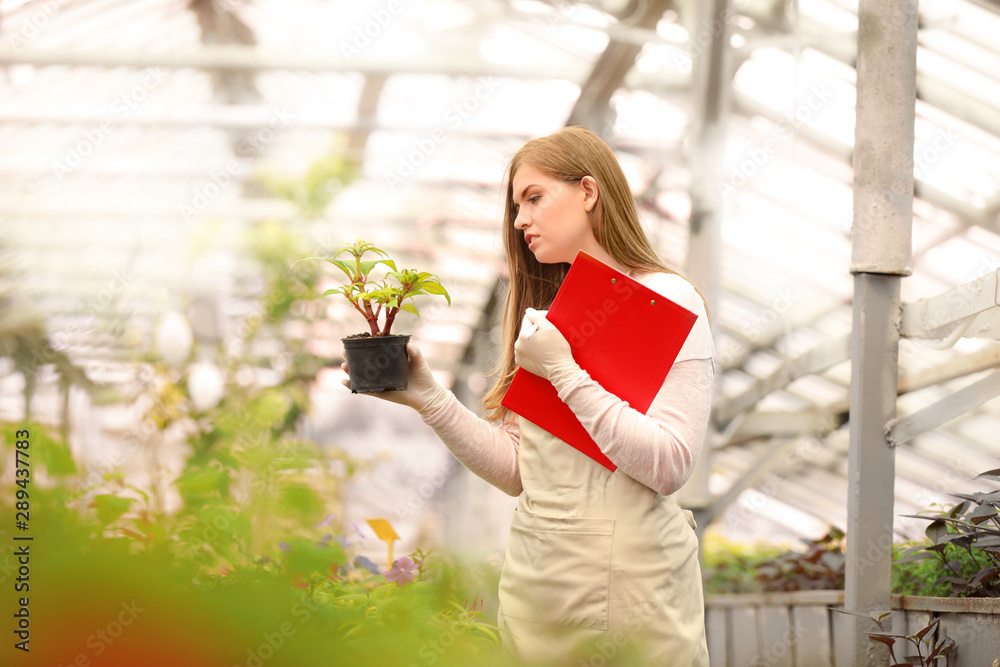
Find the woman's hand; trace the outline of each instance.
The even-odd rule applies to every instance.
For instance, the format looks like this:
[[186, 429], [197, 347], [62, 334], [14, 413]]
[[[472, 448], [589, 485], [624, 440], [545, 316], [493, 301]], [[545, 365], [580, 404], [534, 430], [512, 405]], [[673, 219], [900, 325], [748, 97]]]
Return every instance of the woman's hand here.
[[[409, 358], [409, 375], [406, 390], [397, 391], [373, 392], [368, 395], [414, 408], [423, 416], [430, 415], [444, 404], [450, 393], [436, 381], [429, 366], [416, 345], [411, 342], [406, 347]], [[341, 381], [346, 388], [351, 389], [349, 376]], [[350, 372], [346, 360], [340, 367], [346, 373]]]
[[576, 373], [580, 367], [573, 358], [569, 343], [563, 335], [546, 317], [546, 312], [527, 308], [521, 330], [514, 346], [515, 363], [522, 368], [534, 374], [552, 381], [556, 376]]

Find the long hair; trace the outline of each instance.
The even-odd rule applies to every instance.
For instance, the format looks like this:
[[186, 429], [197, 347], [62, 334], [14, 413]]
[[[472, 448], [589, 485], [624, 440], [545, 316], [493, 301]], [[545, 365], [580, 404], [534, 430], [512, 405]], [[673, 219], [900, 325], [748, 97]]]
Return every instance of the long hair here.
[[513, 198], [513, 178], [521, 165], [529, 165], [553, 178], [576, 184], [587, 174], [597, 181], [599, 192], [598, 201], [588, 214], [596, 240], [616, 261], [628, 269], [680, 274], [659, 259], [642, 228], [632, 194], [622, 169], [611, 147], [587, 128], [572, 125], [550, 135], [528, 141], [514, 156], [508, 169], [503, 229], [509, 281], [502, 323], [503, 337], [502, 354], [493, 373], [498, 378], [483, 400], [484, 412], [489, 420], [511, 421], [514, 415], [500, 403], [516, 372], [513, 349], [526, 308], [545, 309], [549, 307], [569, 269], [569, 263], [543, 264], [537, 261], [525, 242], [522, 232], [514, 228], [516, 214]]

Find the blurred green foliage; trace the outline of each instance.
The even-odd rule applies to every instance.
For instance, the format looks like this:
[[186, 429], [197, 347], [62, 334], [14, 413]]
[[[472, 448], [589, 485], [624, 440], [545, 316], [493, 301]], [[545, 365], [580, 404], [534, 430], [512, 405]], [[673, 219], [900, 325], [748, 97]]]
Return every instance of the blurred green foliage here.
[[[382, 544], [342, 525], [334, 514], [339, 485], [359, 464], [295, 437], [281, 427], [293, 402], [274, 400], [281, 390], [267, 389], [227, 397], [192, 438], [193, 453], [183, 471], [167, 486], [184, 500], [180, 510], [161, 512], [148, 491], [126, 483], [120, 471], [87, 476], [81, 469], [67, 475], [60, 458], [40, 455], [57, 442], [42, 424], [19, 424], [28, 434], [31, 480], [24, 486], [30, 499], [30, 573], [28, 577], [32, 635], [28, 659], [3, 664], [66, 665], [82, 660], [94, 665], [317, 665], [502, 664], [498, 630], [475, 604], [468, 603], [496, 591], [495, 584], [472, 570], [419, 552], [417, 579], [403, 586], [390, 582], [362, 552]], [[5, 492], [0, 499], [0, 617], [12, 619], [20, 606], [11, 586], [18, 567], [12, 544], [16, 508], [13, 494]], [[4, 428], [0, 478], [11, 479], [15, 450], [9, 426]], [[340, 473], [332, 472], [330, 462], [341, 460]]]
[[[812, 589], [840, 589], [844, 587], [843, 541], [824, 539], [806, 543], [805, 548], [763, 543], [737, 543], [710, 533], [705, 537], [703, 574], [706, 594], [759, 593], [769, 591], [786, 591]], [[898, 562], [904, 553], [927, 543], [893, 543], [892, 594], [946, 597], [951, 593], [950, 583], [941, 579], [953, 574], [939, 558], [928, 558]], [[969, 552], [954, 545], [947, 545], [945, 555], [949, 562], [957, 563], [960, 572], [967, 576], [975, 575], [981, 567]]]
[[[310, 254], [303, 224], [267, 221], [248, 229], [245, 247], [261, 270], [260, 307], [225, 346], [220, 340], [214, 358], [226, 381], [222, 401], [210, 410], [197, 411], [190, 398], [183, 371], [143, 356], [150, 371], [139, 394], [126, 399], [146, 408], [137, 425], [121, 438], [124, 454], [104, 465], [74, 461], [65, 435], [34, 421], [0, 425], [0, 556], [0, 629], [8, 639], [0, 647], [0, 664], [54, 667], [65, 665], [260, 667], [328, 665], [506, 665], [499, 651], [499, 630], [484, 610], [483, 599], [496, 592], [496, 568], [475, 568], [417, 551], [415, 579], [402, 586], [390, 581], [364, 553], [385, 549], [379, 540], [367, 538], [343, 515], [340, 500], [343, 486], [356, 472], [376, 464], [302, 437], [301, 422], [309, 407], [309, 387], [326, 362], [307, 351], [305, 338], [284, 335], [283, 327], [296, 312], [296, 302], [314, 298], [319, 271], [288, 271], [292, 259]], [[32, 380], [39, 364], [53, 364], [65, 380], [87, 387], [86, 378], [50, 347], [42, 327], [7, 321], [0, 329], [0, 354], [11, 356]], [[324, 208], [350, 173], [336, 155], [315, 165], [300, 184], [274, 183], [276, 188], [302, 207], [304, 219]], [[11, 640], [21, 608], [30, 620], [30, 654], [15, 650]], [[162, 457], [163, 444], [180, 438], [186, 449], [180, 469]], [[281, 378], [265, 386], [239, 379], [262, 368]], [[15, 478], [17, 450], [30, 464], [30, 475]], [[26, 531], [17, 531], [15, 513], [30, 505]], [[19, 576], [25, 590], [14, 591]], [[268, 345], [255, 344], [267, 333]]]
[[[936, 558], [920, 559], [904, 562], [899, 562], [906, 552], [915, 547], [921, 546], [920, 542], [893, 544], [892, 591], [902, 595], [915, 595], [939, 597], [948, 597], [951, 592], [950, 583], [940, 580], [953, 574], [942, 560]], [[958, 562], [959, 572], [971, 577], [981, 569], [972, 555], [963, 549], [955, 546], [948, 546], [945, 553], [948, 562]]]
[[761, 542], [753, 543], [733, 542], [713, 532], [707, 532], [703, 539], [703, 576], [706, 594], [752, 593], [761, 591], [762, 587], [757, 578], [757, 568], [762, 564], [778, 557], [783, 551], [782, 547]]
[[[911, 517], [929, 521], [926, 531], [927, 542], [910, 547], [900, 555], [899, 563], [934, 561], [944, 570], [936, 584], [947, 584], [951, 597], [1000, 597], [1000, 489], [986, 493], [979, 492], [971, 494], [952, 493], [962, 501], [949, 507], [933, 509]], [[1000, 483], [1000, 468], [980, 473], [979, 477]]]

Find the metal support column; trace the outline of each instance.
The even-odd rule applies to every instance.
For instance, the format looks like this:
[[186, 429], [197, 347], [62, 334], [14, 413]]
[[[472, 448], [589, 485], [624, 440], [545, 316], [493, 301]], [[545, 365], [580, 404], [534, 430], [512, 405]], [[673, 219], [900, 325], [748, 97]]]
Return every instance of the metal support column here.
[[[711, 311], [716, 311], [719, 300], [722, 199], [719, 187], [723, 165], [724, 134], [730, 94], [730, 43], [732, 12], [730, 0], [710, 0], [697, 3], [696, 24], [690, 28], [693, 65], [692, 81], [694, 110], [693, 117], [691, 162], [692, 178], [691, 197], [692, 201], [686, 274], [701, 289]], [[715, 430], [710, 428], [701, 457], [690, 479], [679, 494], [681, 504], [695, 511], [700, 530], [708, 516], [698, 511], [709, 506], [711, 502], [709, 483], [712, 447], [716, 438]]]
[[[885, 437], [885, 425], [895, 417], [897, 370], [899, 291], [899, 276], [859, 273], [855, 278], [850, 405], [850, 445], [848, 461], [848, 499], [847, 566], [845, 589], [845, 608], [865, 612], [889, 609], [891, 590], [891, 546], [894, 515], [894, 451]], [[848, 665], [860, 666], [884, 664], [885, 648], [868, 640], [867, 633], [879, 630], [870, 619], [848, 616], [851, 627]]]
[[[848, 465], [848, 512], [845, 608], [862, 612], [890, 609], [894, 482], [894, 452], [886, 436], [887, 423], [896, 416], [898, 344], [900, 327], [900, 279], [911, 272], [914, 122], [916, 89], [917, 0], [859, 0], [856, 123], [854, 162], [854, 212], [851, 271], [855, 277], [850, 404], [850, 445]], [[846, 664], [858, 667], [886, 664], [886, 647], [871, 641], [866, 635], [877, 629], [870, 619], [848, 615]]]

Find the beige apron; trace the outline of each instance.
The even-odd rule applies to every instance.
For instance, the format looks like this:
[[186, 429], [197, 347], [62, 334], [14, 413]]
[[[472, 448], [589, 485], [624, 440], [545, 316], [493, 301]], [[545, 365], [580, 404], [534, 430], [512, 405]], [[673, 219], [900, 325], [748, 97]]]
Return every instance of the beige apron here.
[[[523, 490], [512, 520], [505, 562], [500, 576], [498, 621], [506, 650], [522, 661], [550, 665], [603, 665], [630, 644], [642, 645], [645, 665], [708, 666], [704, 624], [704, 599], [692, 513], [680, 509], [673, 497], [662, 496], [619, 471], [614, 473], [527, 420], [520, 418], [519, 466]], [[589, 641], [592, 654], [576, 650], [580, 643]]]

